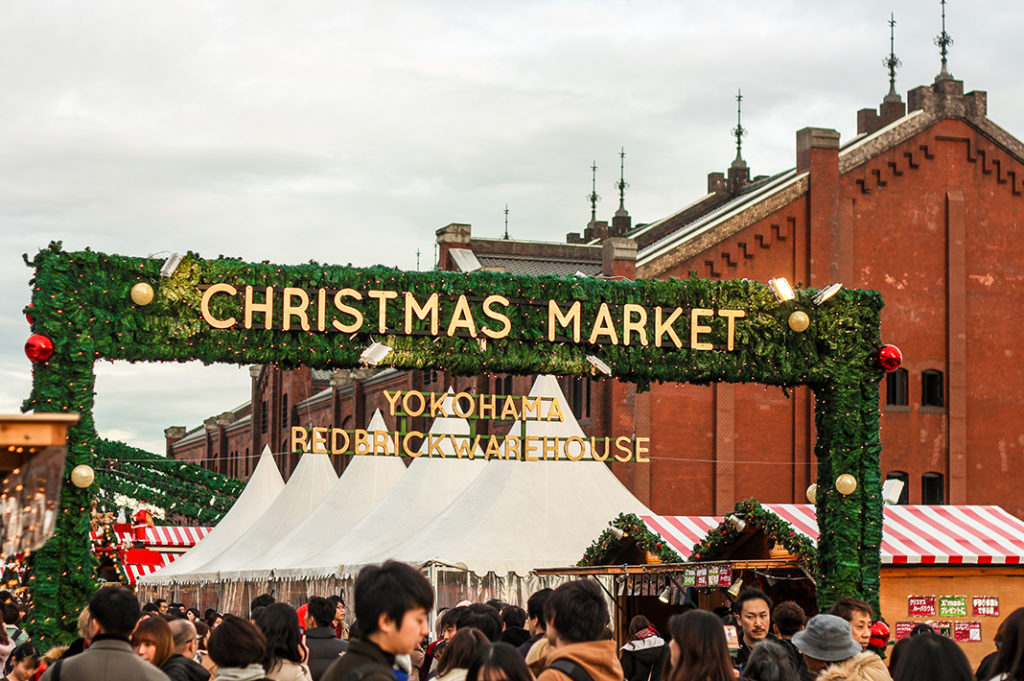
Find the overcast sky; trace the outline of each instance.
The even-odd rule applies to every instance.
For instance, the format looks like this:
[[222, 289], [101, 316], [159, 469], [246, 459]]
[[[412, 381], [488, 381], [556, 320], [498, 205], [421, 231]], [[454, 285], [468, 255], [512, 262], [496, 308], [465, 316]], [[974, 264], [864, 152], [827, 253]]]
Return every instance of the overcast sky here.
[[[856, 109], [878, 105], [889, 87], [881, 62], [889, 51], [888, 13], [895, 12], [899, 92], [933, 81], [940, 64], [932, 39], [940, 30], [938, 1], [744, 3], [730, 0], [504, 2], [476, 1], [281, 2], [100, 0], [87, 3], [10, 0], [0, 7], [0, 412], [16, 412], [29, 391], [30, 365], [22, 350], [29, 331], [20, 310], [31, 297], [22, 257], [60, 239], [68, 250], [91, 249], [137, 256], [185, 250], [286, 263], [383, 264], [412, 269], [433, 265], [434, 230], [451, 222], [470, 222], [476, 235], [501, 236], [506, 203], [514, 238], [563, 241], [567, 232], [583, 230], [589, 217], [590, 164], [598, 163], [599, 219], [609, 219], [617, 206], [618, 150], [626, 149], [627, 206], [637, 224], [672, 214], [705, 193], [707, 172], [726, 169], [734, 155], [735, 91], [744, 89], [745, 158], [754, 174], [771, 174], [794, 165], [796, 130], [809, 125], [836, 128], [845, 140], [855, 134]], [[96, 419], [100, 433], [162, 452], [164, 427], [193, 425], [247, 400], [250, 380], [244, 367], [99, 364]], [[990, 118], [1018, 136], [1024, 136], [1024, 80], [1017, 75], [1024, 6], [1009, 1], [955, 1], [947, 7], [951, 72], [970, 89], [988, 90]]]

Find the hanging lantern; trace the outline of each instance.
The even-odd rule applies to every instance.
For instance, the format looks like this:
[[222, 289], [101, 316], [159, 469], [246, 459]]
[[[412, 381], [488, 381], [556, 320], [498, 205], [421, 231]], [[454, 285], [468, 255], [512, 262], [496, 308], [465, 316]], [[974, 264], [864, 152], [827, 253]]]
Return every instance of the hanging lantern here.
[[794, 331], [800, 333], [804, 332], [810, 326], [810, 318], [805, 312], [797, 310], [789, 315], [788, 322], [789, 327]]
[[143, 306], [148, 305], [154, 299], [154, 291], [151, 285], [145, 282], [138, 282], [132, 288], [130, 294], [132, 301], [138, 305]]
[[898, 347], [890, 344], [886, 344], [879, 349], [877, 355], [877, 360], [881, 367], [887, 372], [892, 372], [899, 368], [902, 362], [902, 353]]
[[836, 490], [845, 496], [853, 493], [857, 488], [857, 480], [852, 474], [844, 473], [837, 477], [835, 484]]
[[95, 472], [89, 465], [81, 464], [74, 467], [71, 473], [70, 477], [72, 484], [79, 488], [83, 489], [92, 485], [95, 479]]
[[47, 336], [40, 334], [32, 334], [25, 343], [25, 352], [28, 358], [34, 363], [39, 363], [44, 362], [51, 358], [54, 353], [54, 346], [52, 340]]

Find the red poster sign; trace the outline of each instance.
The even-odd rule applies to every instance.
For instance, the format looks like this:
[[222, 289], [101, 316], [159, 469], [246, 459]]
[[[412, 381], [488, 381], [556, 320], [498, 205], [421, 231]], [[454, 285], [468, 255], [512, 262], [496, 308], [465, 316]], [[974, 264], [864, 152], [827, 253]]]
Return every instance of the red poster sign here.
[[719, 587], [730, 587], [732, 584], [732, 571], [731, 566], [718, 566], [717, 583]]
[[915, 617], [931, 617], [936, 615], [936, 596], [908, 596], [908, 616]]
[[895, 624], [894, 630], [895, 640], [899, 641], [910, 636], [912, 630], [915, 625], [915, 622], [897, 621]]
[[977, 617], [998, 617], [1000, 612], [999, 607], [999, 596], [974, 596], [972, 600], [972, 616]]
[[981, 622], [954, 622], [954, 639], [958, 642], [981, 642], [982, 638]]

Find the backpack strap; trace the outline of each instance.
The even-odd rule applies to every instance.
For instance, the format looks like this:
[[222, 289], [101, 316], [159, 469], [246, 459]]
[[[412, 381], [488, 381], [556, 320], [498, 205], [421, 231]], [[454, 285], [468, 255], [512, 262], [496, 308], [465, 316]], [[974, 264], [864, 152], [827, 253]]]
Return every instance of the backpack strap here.
[[[378, 672], [382, 672], [394, 678], [394, 674], [392, 669], [380, 663], [371, 662], [357, 667], [346, 677], [345, 681], [361, 681], [371, 674]], [[58, 679], [53, 681], [60, 681]]]
[[566, 658], [559, 658], [552, 662], [547, 668], [556, 670], [570, 677], [574, 681], [594, 681], [592, 677], [583, 666], [573, 660]]

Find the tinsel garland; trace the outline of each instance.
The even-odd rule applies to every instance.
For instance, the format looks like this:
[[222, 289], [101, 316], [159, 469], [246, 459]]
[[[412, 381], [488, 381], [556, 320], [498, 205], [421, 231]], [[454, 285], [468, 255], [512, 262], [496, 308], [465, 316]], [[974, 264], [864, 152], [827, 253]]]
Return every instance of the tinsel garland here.
[[[759, 502], [751, 498], [737, 503], [732, 513], [743, 518], [747, 525], [761, 530], [772, 545], [780, 545], [800, 560], [806, 570], [813, 576], [818, 575], [818, 555], [813, 542], [807, 537], [797, 532], [791, 525], [772, 512], [762, 507]], [[741, 534], [730, 520], [725, 520], [718, 526], [710, 530], [703, 540], [694, 545], [689, 560], [694, 562], [721, 560], [725, 550], [738, 540]]]
[[[645, 391], [652, 381], [707, 383], [719, 381], [758, 383], [786, 387], [809, 384], [815, 393], [819, 480], [845, 471], [858, 477], [858, 492], [847, 499], [819, 493], [818, 516], [822, 531], [819, 598], [826, 608], [839, 592], [877, 601], [878, 551], [881, 528], [878, 415], [878, 383], [883, 374], [873, 360], [879, 341], [881, 297], [874, 291], [843, 290], [821, 307], [812, 305], [813, 290], [798, 290], [797, 299], [780, 305], [765, 286], [755, 281], [661, 280], [611, 281], [588, 277], [531, 277], [497, 273], [406, 272], [382, 267], [282, 266], [223, 258], [207, 261], [190, 252], [168, 279], [159, 276], [162, 260], [117, 256], [90, 251], [67, 253], [56, 242], [26, 262], [33, 267], [32, 330], [53, 340], [55, 355], [33, 368], [33, 389], [23, 408], [44, 412], [76, 412], [83, 418], [70, 432], [66, 472], [83, 463], [102, 471], [93, 421], [93, 363], [99, 359], [279, 365], [283, 367], [348, 368], [359, 366], [359, 354], [372, 341], [382, 341], [394, 349], [385, 364], [401, 369], [436, 368], [464, 376], [491, 373], [583, 375], [591, 371], [585, 356], [593, 353], [610, 366], [614, 377]], [[461, 294], [467, 296], [475, 319], [483, 320], [482, 299], [495, 293], [509, 298], [510, 337], [484, 342], [466, 335], [433, 336], [420, 330], [403, 336], [404, 311], [399, 303], [388, 306], [382, 334], [369, 314], [353, 334], [255, 328], [213, 329], [198, 314], [203, 284], [252, 285], [262, 300], [264, 287], [364, 291], [380, 289], [412, 293], [419, 301], [436, 292], [446, 306]], [[743, 309], [747, 314], [735, 327], [734, 349], [697, 350], [689, 347], [571, 343], [560, 337], [549, 343], [545, 336], [549, 300], [582, 303], [582, 328], [590, 328], [605, 302], [620, 328], [624, 305], [672, 308]], [[66, 640], [73, 635], [75, 617], [94, 586], [88, 542], [88, 492], [66, 484], [54, 538], [33, 557], [35, 613], [29, 627], [37, 638]], [[219, 320], [238, 314], [238, 301], [227, 295], [213, 297], [210, 310]], [[141, 281], [155, 288], [154, 301], [143, 307], [130, 302], [130, 288]], [[793, 333], [786, 322], [790, 313], [798, 309], [807, 312], [813, 323], [804, 333]], [[726, 318], [706, 317], [710, 338], [725, 338]], [[689, 320], [685, 314], [679, 324], [686, 339]], [[452, 312], [447, 307], [440, 320], [444, 327]]]
[[[621, 514], [611, 521], [610, 525], [622, 531], [642, 549], [655, 555], [664, 563], [678, 563], [683, 561], [682, 557], [663, 541], [661, 537], [651, 532], [637, 515], [631, 514]], [[603, 532], [588, 548], [577, 565], [582, 567], [603, 564], [611, 551], [619, 546], [624, 539], [619, 539], [610, 528]]]

